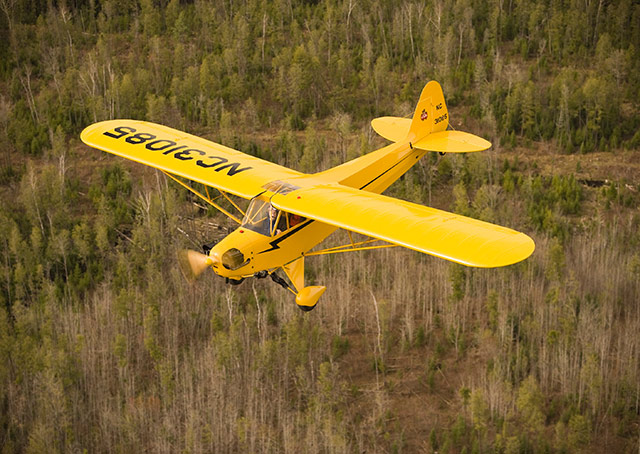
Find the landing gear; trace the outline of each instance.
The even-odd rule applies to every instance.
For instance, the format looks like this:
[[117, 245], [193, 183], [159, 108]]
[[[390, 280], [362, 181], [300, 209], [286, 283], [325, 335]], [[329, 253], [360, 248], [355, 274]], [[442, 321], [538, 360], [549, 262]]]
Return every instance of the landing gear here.
[[[303, 280], [295, 277], [301, 277], [303, 270], [302, 266], [293, 266], [289, 264], [283, 267], [284, 272], [291, 282], [290, 283], [275, 272], [270, 273], [264, 269], [253, 274], [253, 277], [260, 279], [269, 277], [277, 284], [288, 290], [291, 290], [296, 296], [295, 300], [298, 307], [303, 311], [307, 312], [314, 309], [320, 297], [327, 288], [323, 286], [313, 286], [303, 287]], [[229, 282], [228, 277], [226, 282]]]
[[[326, 287], [305, 287], [300, 292], [296, 292], [296, 305], [303, 311], [308, 312], [315, 308], [318, 300], [324, 291]], [[281, 277], [274, 272], [269, 275], [274, 282], [286, 289], [289, 289], [295, 292], [295, 289], [288, 284], [286, 280]]]
[[228, 284], [233, 285], [237, 285], [241, 284], [244, 280], [244, 278], [237, 279], [225, 278], [225, 282]]
[[302, 289], [296, 296], [296, 303], [301, 310], [306, 311], [310, 311], [314, 309], [320, 297], [327, 288], [323, 286], [310, 286]]
[[280, 285], [284, 288], [286, 289], [290, 289], [290, 287], [288, 283], [274, 272], [269, 275], [274, 282]]

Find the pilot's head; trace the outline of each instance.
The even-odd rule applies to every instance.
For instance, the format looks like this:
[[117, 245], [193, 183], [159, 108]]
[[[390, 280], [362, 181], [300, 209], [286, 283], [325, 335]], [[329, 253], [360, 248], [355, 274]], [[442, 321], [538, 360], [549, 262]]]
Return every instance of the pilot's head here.
[[269, 205], [269, 211], [268, 209], [269, 214], [269, 218], [272, 220], [276, 218], [277, 214], [277, 209], [271, 205]]

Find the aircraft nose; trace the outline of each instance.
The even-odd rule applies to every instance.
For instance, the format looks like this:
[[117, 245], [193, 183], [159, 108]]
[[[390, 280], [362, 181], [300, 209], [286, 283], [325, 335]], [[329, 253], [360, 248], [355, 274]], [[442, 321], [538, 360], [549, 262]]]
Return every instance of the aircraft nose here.
[[210, 253], [207, 258], [207, 264], [211, 266], [216, 270], [218, 269], [221, 263], [221, 258], [219, 252], [211, 249]]

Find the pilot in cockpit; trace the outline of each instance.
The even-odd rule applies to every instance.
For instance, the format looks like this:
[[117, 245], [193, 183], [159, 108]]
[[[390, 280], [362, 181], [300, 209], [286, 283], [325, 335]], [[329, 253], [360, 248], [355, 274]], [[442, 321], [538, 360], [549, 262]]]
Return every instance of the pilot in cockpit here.
[[287, 228], [286, 221], [286, 214], [283, 212], [278, 221], [278, 217], [279, 211], [269, 203], [268, 215], [269, 217], [269, 231], [272, 236], [278, 235]]

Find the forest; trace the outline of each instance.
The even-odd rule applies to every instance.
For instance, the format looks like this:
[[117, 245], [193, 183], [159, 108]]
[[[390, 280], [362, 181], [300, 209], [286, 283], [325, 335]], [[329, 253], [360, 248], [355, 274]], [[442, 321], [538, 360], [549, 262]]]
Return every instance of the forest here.
[[[640, 446], [640, 5], [636, 0], [401, 0], [0, 0], [0, 449], [1, 453], [113, 452], [256, 453], [638, 453]], [[301, 313], [288, 292], [266, 280], [249, 280], [234, 288], [210, 272], [191, 284], [179, 272], [175, 252], [222, 237], [234, 224], [158, 172], [90, 148], [79, 142], [80, 131], [93, 122], [114, 118], [146, 119], [190, 132], [256, 156], [312, 174], [383, 146], [386, 142], [372, 131], [369, 120], [382, 115], [411, 116], [422, 87], [431, 79], [441, 82], [454, 127], [485, 137], [494, 144], [487, 152], [459, 156], [429, 154], [386, 192], [395, 197], [497, 223], [529, 234], [537, 249], [527, 261], [501, 269], [471, 269], [402, 248], [314, 257], [306, 261], [305, 280], [328, 288], [314, 312]], [[341, 231], [323, 243], [330, 246], [346, 242]]]

